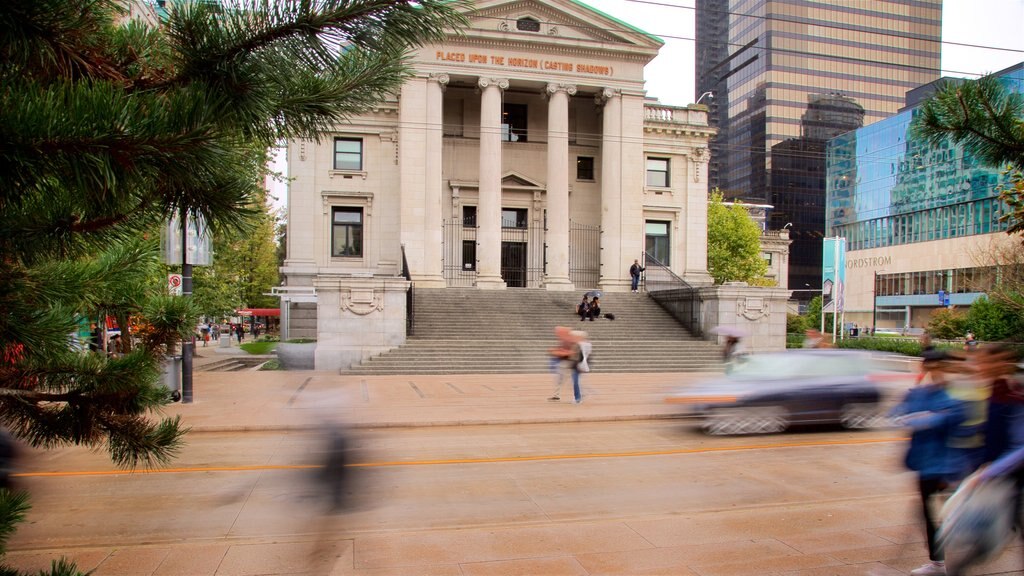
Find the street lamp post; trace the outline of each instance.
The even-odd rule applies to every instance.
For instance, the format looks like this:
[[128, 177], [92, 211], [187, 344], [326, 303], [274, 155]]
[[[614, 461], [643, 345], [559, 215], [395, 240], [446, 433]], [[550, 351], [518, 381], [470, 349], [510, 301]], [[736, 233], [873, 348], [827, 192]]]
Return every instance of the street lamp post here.
[[873, 273], [873, 279], [872, 292], [873, 296], [872, 309], [872, 336], [874, 336], [877, 328], [876, 320], [877, 318], [877, 280], [879, 271], [875, 270]]
[[712, 91], [707, 91], [702, 94], [698, 98], [695, 104], [700, 104], [702, 100], [706, 97], [710, 98], [711, 100], [714, 96], [714, 95]]

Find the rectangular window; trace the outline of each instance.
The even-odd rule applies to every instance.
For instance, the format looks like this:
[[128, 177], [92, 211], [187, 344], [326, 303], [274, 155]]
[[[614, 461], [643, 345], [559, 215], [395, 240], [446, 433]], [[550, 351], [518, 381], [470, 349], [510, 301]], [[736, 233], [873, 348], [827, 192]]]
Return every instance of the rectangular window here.
[[577, 156], [577, 171], [576, 180], [586, 180], [590, 181], [594, 180], [594, 157]]
[[360, 257], [364, 254], [362, 250], [363, 230], [363, 208], [335, 207], [332, 212], [332, 257]]
[[343, 170], [358, 171], [362, 170], [362, 149], [363, 143], [361, 139], [343, 138], [335, 138], [334, 145], [334, 170]]
[[477, 227], [477, 206], [463, 206], [462, 210], [463, 218], [463, 226], [470, 227]]
[[476, 271], [476, 242], [473, 240], [462, 240], [462, 269], [465, 271]]
[[513, 104], [507, 103], [503, 105], [502, 120], [502, 140], [509, 142], [526, 142], [528, 129], [527, 118], [528, 105], [522, 104]]
[[669, 159], [665, 158], [647, 158], [646, 163], [646, 185], [652, 187], [667, 187], [670, 185], [669, 174]]
[[502, 228], [510, 228], [523, 229], [527, 228], [527, 209], [515, 209], [503, 208], [502, 211], [501, 220]]
[[670, 249], [669, 222], [659, 221], [646, 221], [645, 226], [645, 252], [662, 264], [667, 266], [670, 265]]

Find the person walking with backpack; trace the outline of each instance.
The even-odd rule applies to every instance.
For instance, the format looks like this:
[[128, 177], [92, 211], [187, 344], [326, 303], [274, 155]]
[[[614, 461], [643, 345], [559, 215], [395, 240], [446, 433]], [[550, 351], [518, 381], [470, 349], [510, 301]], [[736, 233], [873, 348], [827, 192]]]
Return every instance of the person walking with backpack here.
[[635, 259], [629, 270], [631, 278], [631, 288], [633, 293], [638, 293], [638, 287], [641, 273], [646, 269], [639, 265], [638, 259]]

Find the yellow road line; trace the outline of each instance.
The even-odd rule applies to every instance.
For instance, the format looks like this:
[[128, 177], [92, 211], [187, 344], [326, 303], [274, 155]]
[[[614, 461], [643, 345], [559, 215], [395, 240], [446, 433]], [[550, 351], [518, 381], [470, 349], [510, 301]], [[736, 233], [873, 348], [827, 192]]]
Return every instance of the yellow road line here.
[[[786, 442], [782, 443], [641, 451], [501, 457], [450, 459], [407, 461], [390, 461], [357, 463], [346, 465], [355, 468], [368, 468], [495, 463], [585, 459], [618, 458], [743, 451], [764, 450], [784, 448], [865, 445], [907, 441], [906, 437], [883, 437], [881, 438], [827, 441]], [[248, 466], [214, 467], [190, 467], [135, 470], [76, 471], [58, 472], [34, 472], [18, 473], [11, 475], [17, 477], [64, 477], [87, 476], [110, 476], [140, 474], [164, 474], [210, 472], [239, 472], [279, 470], [304, 470], [320, 468], [320, 465], [253, 465]]]

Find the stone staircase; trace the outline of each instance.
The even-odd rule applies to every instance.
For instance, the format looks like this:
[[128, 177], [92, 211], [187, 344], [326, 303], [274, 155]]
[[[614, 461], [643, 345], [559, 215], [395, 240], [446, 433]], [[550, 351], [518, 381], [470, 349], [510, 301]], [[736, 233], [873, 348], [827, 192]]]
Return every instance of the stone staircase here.
[[551, 292], [535, 289], [512, 289], [501, 291], [450, 289], [415, 289], [415, 331], [405, 345], [345, 370], [345, 374], [378, 375], [413, 374], [540, 373], [548, 371], [548, 349], [555, 345], [554, 328], [559, 325], [585, 330], [593, 345], [592, 368], [598, 372], [681, 372], [722, 370], [720, 351], [716, 344], [695, 338], [645, 294], [609, 293], [602, 297], [602, 312], [615, 314], [615, 320], [602, 319], [581, 322], [573, 310], [584, 292]]
[[244, 356], [235, 356], [216, 361], [198, 365], [193, 369], [196, 371], [238, 371], [254, 369], [276, 357], [272, 355], [248, 355]]

